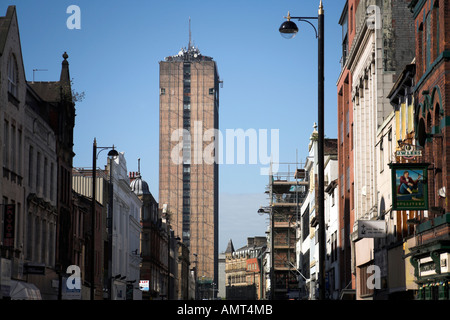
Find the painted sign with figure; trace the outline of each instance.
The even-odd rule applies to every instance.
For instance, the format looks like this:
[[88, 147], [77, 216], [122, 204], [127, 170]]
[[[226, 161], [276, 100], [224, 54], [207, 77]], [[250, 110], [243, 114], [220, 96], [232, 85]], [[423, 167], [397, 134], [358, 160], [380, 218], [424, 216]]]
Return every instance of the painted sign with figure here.
[[393, 198], [392, 205], [392, 210], [428, 210], [428, 197], [427, 176], [428, 164], [420, 163], [395, 163], [390, 164], [392, 176], [392, 194]]

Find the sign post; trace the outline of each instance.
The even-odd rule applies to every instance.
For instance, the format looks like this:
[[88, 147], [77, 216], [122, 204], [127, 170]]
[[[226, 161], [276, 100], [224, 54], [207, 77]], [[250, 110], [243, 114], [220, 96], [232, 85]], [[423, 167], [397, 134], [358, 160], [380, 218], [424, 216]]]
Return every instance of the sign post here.
[[425, 163], [393, 163], [389, 164], [391, 169], [392, 179], [392, 210], [428, 210], [428, 173], [427, 173], [429, 164]]
[[358, 237], [361, 238], [384, 238], [386, 235], [386, 222], [383, 220], [358, 220]]

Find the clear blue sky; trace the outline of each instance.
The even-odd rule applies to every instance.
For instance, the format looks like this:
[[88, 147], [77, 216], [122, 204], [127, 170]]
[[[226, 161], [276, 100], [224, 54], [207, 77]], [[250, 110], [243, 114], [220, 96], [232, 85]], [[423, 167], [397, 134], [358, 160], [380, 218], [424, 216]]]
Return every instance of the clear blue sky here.
[[[220, 130], [225, 133], [225, 129], [279, 129], [280, 142], [279, 157], [281, 162], [295, 162], [297, 152], [299, 161], [304, 161], [308, 151], [308, 145], [313, 123], [317, 121], [317, 41], [312, 27], [305, 23], [298, 23], [301, 32], [292, 40], [286, 40], [279, 35], [278, 29], [288, 11], [294, 16], [316, 16], [319, 0], [271, 0], [235, 0], [223, 1], [201, 0], [141, 0], [121, 1], [11, 0], [0, 5], [0, 15], [4, 16], [8, 5], [16, 5], [18, 17], [24, 63], [27, 80], [33, 80], [33, 69], [48, 69], [35, 73], [35, 81], [53, 81], [59, 79], [63, 51], [67, 51], [75, 91], [85, 92], [85, 99], [76, 106], [76, 123], [74, 135], [74, 167], [92, 167], [92, 143], [95, 136], [99, 146], [115, 146], [125, 154], [129, 171], [137, 171], [137, 159], [141, 158], [141, 172], [154, 195], [158, 198], [159, 80], [159, 61], [187, 46], [189, 20], [191, 16], [192, 39], [203, 55], [211, 56], [217, 62], [220, 76], [224, 83], [220, 93]], [[247, 236], [264, 235], [266, 221], [256, 213], [260, 205], [266, 205], [264, 193], [268, 178], [259, 174], [260, 165], [222, 164], [219, 170], [220, 207], [219, 250], [224, 250], [228, 239], [232, 238], [236, 248], [244, 245]], [[341, 46], [341, 27], [337, 24], [346, 0], [324, 0], [325, 20], [325, 135], [331, 138], [337, 137], [337, 96], [336, 83], [340, 70]], [[70, 15], [66, 11], [71, 4], [81, 8], [81, 30], [69, 30], [65, 24]], [[97, 163], [101, 166], [105, 165], [107, 152], [102, 152]]]

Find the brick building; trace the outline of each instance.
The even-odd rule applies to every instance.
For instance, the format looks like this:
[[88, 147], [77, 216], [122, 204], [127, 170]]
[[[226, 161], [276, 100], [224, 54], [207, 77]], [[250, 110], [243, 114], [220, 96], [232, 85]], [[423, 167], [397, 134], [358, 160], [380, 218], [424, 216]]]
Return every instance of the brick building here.
[[216, 62], [210, 57], [202, 55], [198, 49], [189, 43], [188, 49], [182, 49], [178, 55], [166, 57], [160, 64], [160, 102], [159, 201], [160, 207], [165, 209], [176, 236], [180, 237], [184, 244], [189, 248], [191, 261], [196, 261], [197, 274], [203, 285], [218, 284], [218, 161], [209, 159], [219, 154], [210, 148], [210, 144], [216, 144], [214, 130], [218, 130], [219, 104], [219, 77]]
[[351, 260], [351, 248], [350, 235], [354, 221], [354, 187], [353, 132], [353, 108], [351, 96], [352, 86], [352, 77], [351, 72], [348, 68], [348, 57], [350, 49], [353, 45], [353, 41], [356, 31], [355, 14], [360, 0], [349, 0], [345, 5], [339, 23], [342, 28], [342, 46], [341, 71], [337, 82], [338, 100], [337, 112], [338, 118], [338, 172], [339, 170], [338, 178], [339, 192], [338, 203], [339, 207], [338, 228], [340, 236], [338, 240], [339, 254], [339, 287], [342, 291], [342, 298], [352, 298], [355, 290], [355, 279], [352, 275]]
[[[344, 193], [351, 193], [353, 197], [348, 198], [350, 209], [346, 209], [344, 200], [344, 212], [350, 210], [353, 223], [350, 227], [350, 234], [344, 233], [344, 237], [350, 235], [351, 245], [351, 271], [353, 276], [352, 286], [355, 290], [357, 299], [373, 299], [373, 292], [368, 289], [365, 281], [368, 271], [374, 263], [374, 240], [369, 238], [361, 238], [358, 233], [358, 220], [378, 220], [383, 219], [384, 213], [379, 212], [380, 203], [378, 192], [379, 176], [377, 170], [380, 161], [375, 156], [377, 131], [389, 117], [392, 112], [392, 107], [387, 96], [405, 65], [411, 62], [414, 56], [412, 21], [408, 7], [409, 1], [398, 1], [360, 0], [357, 4], [354, 18], [350, 28], [355, 28], [355, 33], [345, 66], [351, 73], [351, 94], [349, 98], [352, 102], [353, 114], [351, 123], [349, 118], [347, 129], [341, 129], [339, 133], [342, 140], [342, 134], [352, 136], [348, 151], [341, 149], [340, 160], [345, 162], [345, 157], [349, 152], [353, 154], [353, 181], [338, 184], [344, 188], [340, 190], [342, 199]], [[349, 170], [348, 167], [339, 170]]]
[[423, 162], [428, 165], [428, 210], [420, 212], [416, 220], [417, 225], [415, 235], [410, 241], [410, 262], [414, 266], [416, 282], [419, 286], [419, 299], [435, 300], [440, 299], [449, 299], [449, 286], [450, 274], [448, 268], [450, 248], [450, 205], [446, 198], [446, 192], [449, 188], [450, 156], [449, 142], [450, 136], [449, 122], [450, 102], [450, 2], [443, 0], [412, 0], [410, 6], [414, 20], [414, 26], [416, 45], [415, 51], [416, 69], [415, 80], [416, 84], [414, 92], [415, 106], [414, 124], [416, 129], [415, 136], [419, 146], [423, 148]]
[[266, 237], [248, 237], [246, 245], [236, 250], [234, 248], [232, 240], [229, 241], [225, 254], [225, 273], [226, 299], [231, 300], [262, 300], [265, 296], [265, 276], [262, 271], [263, 255], [266, 249]]

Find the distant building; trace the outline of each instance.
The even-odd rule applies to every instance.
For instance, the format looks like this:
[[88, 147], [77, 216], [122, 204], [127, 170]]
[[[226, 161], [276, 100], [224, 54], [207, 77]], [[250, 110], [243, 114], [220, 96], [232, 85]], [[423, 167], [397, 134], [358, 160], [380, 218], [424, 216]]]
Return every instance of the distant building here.
[[216, 145], [214, 129], [218, 129], [219, 119], [219, 77], [216, 63], [211, 57], [205, 56], [189, 42], [187, 49], [182, 49], [178, 55], [166, 57], [160, 64], [160, 105], [159, 204], [166, 212], [175, 233], [189, 249], [191, 261], [197, 261], [196, 266], [198, 280], [202, 282], [202, 286], [212, 288], [213, 283], [217, 283], [218, 276], [218, 163], [215, 158], [217, 152], [204, 147], [205, 143]]
[[264, 297], [265, 287], [264, 285], [265, 281], [262, 265], [263, 254], [266, 249], [267, 240], [266, 237], [251, 237], [247, 239], [247, 245], [234, 251], [232, 240], [229, 241], [225, 254], [225, 273], [226, 295], [226, 300], [259, 300]]
[[[92, 263], [90, 258], [92, 250], [92, 238], [90, 235], [92, 232], [92, 168], [73, 168], [72, 175], [73, 196], [72, 200], [73, 210], [71, 224], [71, 228], [73, 236], [68, 242], [68, 249], [71, 261], [80, 268], [82, 276], [82, 298], [86, 299], [90, 299], [90, 286], [85, 285], [91, 281], [91, 270]], [[103, 270], [108, 271], [108, 265], [104, 266], [103, 262], [108, 255], [107, 249], [105, 245], [108, 241], [107, 232], [107, 214], [110, 202], [109, 195], [110, 188], [108, 172], [98, 168], [96, 171], [96, 220], [94, 254], [96, 260], [94, 269], [95, 289], [95, 299], [104, 299], [103, 293], [107, 286], [104, 277]]]
[[225, 299], [226, 297], [226, 285], [225, 287], [226, 279], [226, 275], [225, 271], [226, 265], [226, 256], [224, 252], [219, 254], [219, 268], [218, 281], [218, 285], [217, 298], [221, 299]]
[[140, 221], [142, 228], [142, 232], [140, 242], [140, 249], [142, 260], [140, 268], [140, 280], [144, 281], [148, 281], [148, 291], [142, 291], [142, 300], [157, 299], [161, 299], [162, 289], [161, 283], [167, 275], [167, 269], [162, 266], [168, 262], [161, 260], [167, 255], [162, 253], [163, 242], [167, 248], [167, 230], [163, 228], [160, 213], [158, 209], [158, 204], [149, 189], [148, 183], [143, 179], [139, 171], [129, 174], [131, 190], [137, 195], [142, 202], [142, 206], [140, 214]]
[[[297, 247], [299, 286], [299, 299], [314, 300], [319, 297], [319, 248], [318, 229], [320, 228], [317, 207], [318, 169], [318, 136], [317, 127], [315, 126], [311, 135], [308, 149], [309, 153], [303, 169], [307, 184], [305, 187], [306, 194], [304, 199], [301, 203], [297, 225], [298, 243]], [[324, 183], [325, 187], [324, 208], [324, 214], [326, 230], [325, 235], [326, 236], [325, 273], [327, 281], [326, 294], [326, 299], [336, 299], [340, 288], [339, 283], [340, 266], [337, 247], [338, 233], [338, 202], [336, 198], [339, 188], [337, 174], [338, 173], [337, 166], [337, 139], [326, 138], [324, 141]]]
[[128, 174], [125, 156], [123, 152], [119, 152], [119, 156], [108, 164], [107, 170], [112, 172], [113, 196], [113, 219], [112, 223], [113, 233], [112, 258], [112, 275], [113, 279], [112, 294], [114, 300], [127, 300], [140, 299], [141, 292], [139, 288], [141, 255], [140, 254], [142, 229], [140, 221], [142, 202], [136, 193], [131, 190]]

